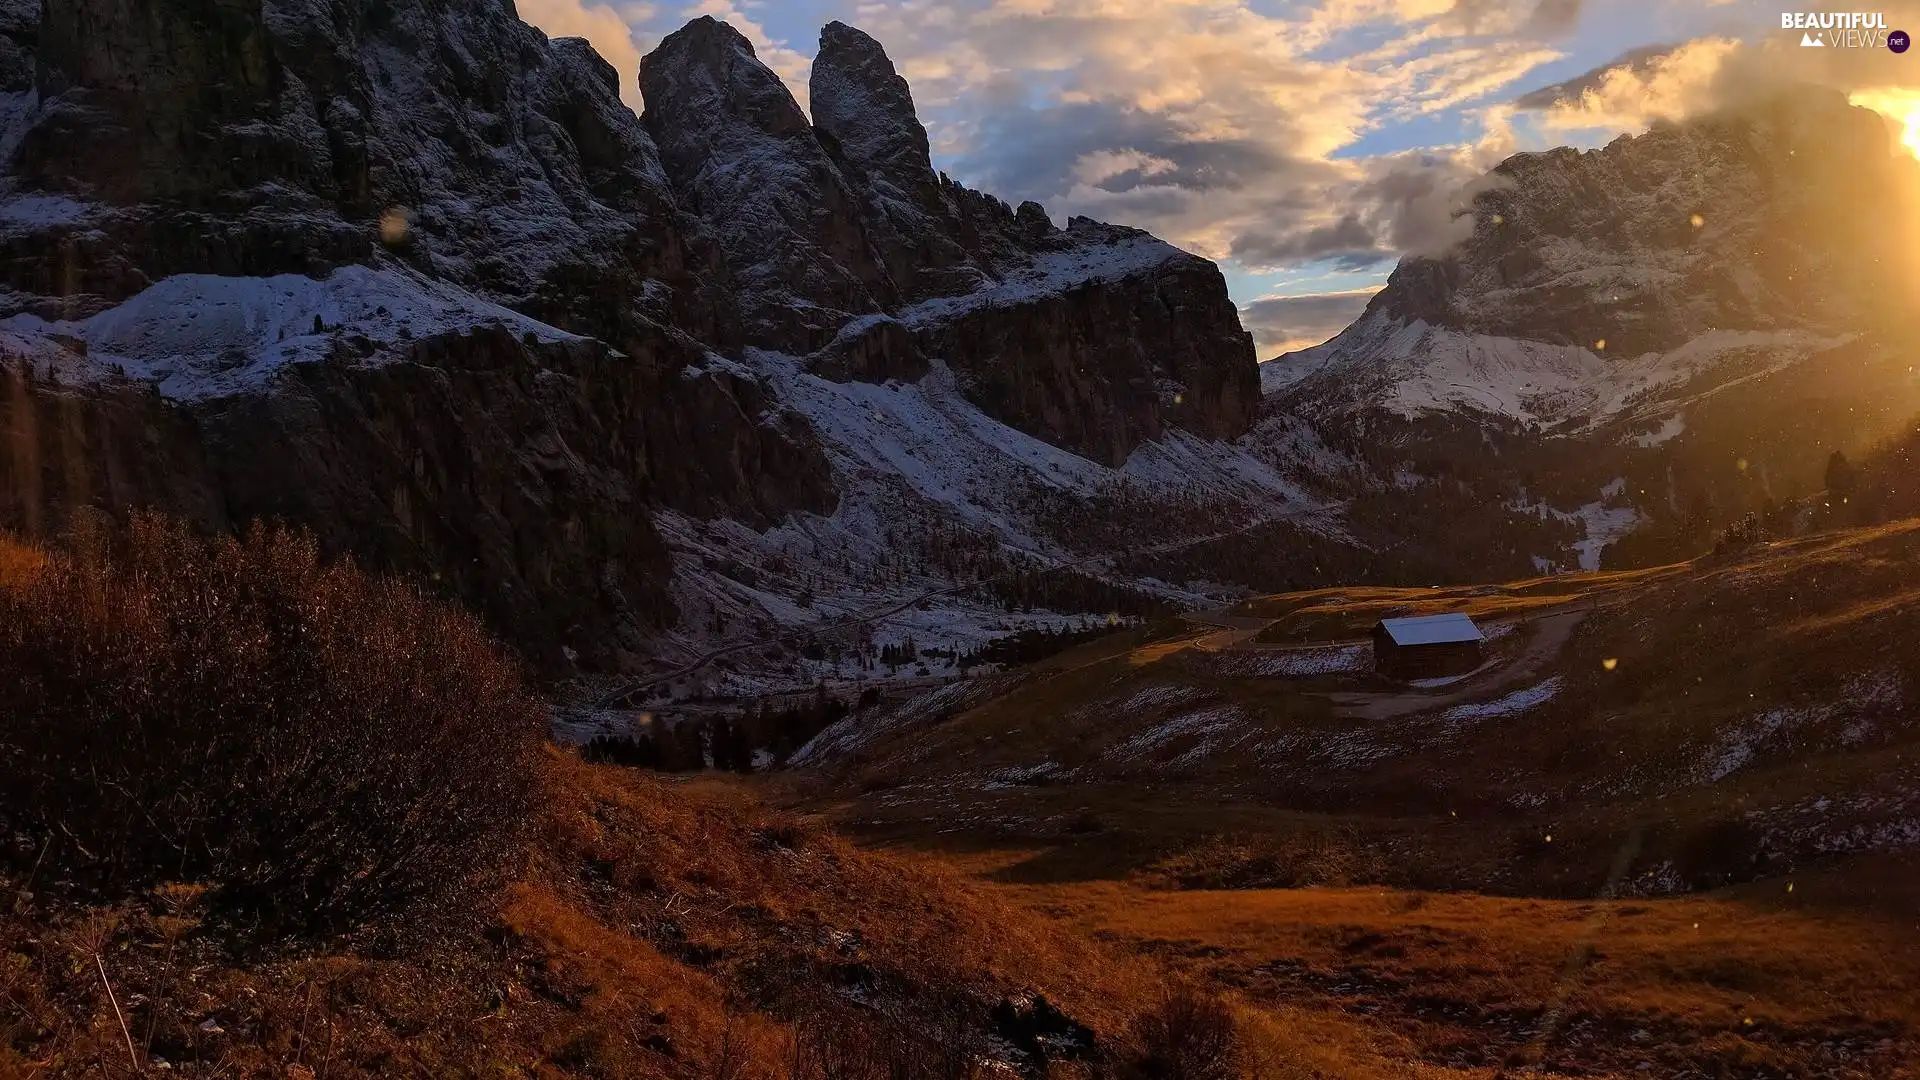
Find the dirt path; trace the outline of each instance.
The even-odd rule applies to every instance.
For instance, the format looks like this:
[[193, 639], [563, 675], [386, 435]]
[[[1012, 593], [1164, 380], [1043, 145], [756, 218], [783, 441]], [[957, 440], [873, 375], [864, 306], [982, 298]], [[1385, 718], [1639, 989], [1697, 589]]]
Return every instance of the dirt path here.
[[1206, 652], [1237, 651], [1257, 648], [1253, 639], [1275, 620], [1267, 618], [1227, 614], [1223, 609], [1181, 613], [1180, 618], [1194, 625], [1216, 627], [1217, 631], [1194, 640], [1194, 647]]
[[1528, 642], [1517, 655], [1439, 690], [1406, 689], [1383, 692], [1339, 692], [1325, 695], [1339, 706], [1340, 716], [1371, 720], [1383, 720], [1481, 698], [1534, 679], [1556, 660], [1575, 628], [1588, 612], [1584, 609], [1558, 611], [1520, 624], [1532, 627]]

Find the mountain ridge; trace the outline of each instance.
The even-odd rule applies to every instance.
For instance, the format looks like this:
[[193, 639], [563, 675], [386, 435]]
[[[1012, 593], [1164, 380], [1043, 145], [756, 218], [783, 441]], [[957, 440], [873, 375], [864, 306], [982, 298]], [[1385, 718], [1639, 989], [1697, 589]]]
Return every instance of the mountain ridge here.
[[[1315, 467], [1335, 491], [1415, 486], [1463, 491], [1444, 500], [1462, 514], [1489, 502], [1595, 522], [1612, 513], [1614, 524], [1588, 534], [1578, 565], [1597, 569], [1604, 548], [1633, 565], [1696, 554], [1739, 518], [1815, 494], [1828, 452], [1861, 450], [1920, 412], [1901, 326], [1905, 299], [1883, 283], [1914, 265], [1910, 247], [1888, 222], [1909, 219], [1920, 189], [1920, 165], [1896, 149], [1883, 119], [1834, 92], [1808, 89], [1617, 139], [1601, 149], [1515, 154], [1493, 169], [1472, 200], [1473, 231], [1463, 245], [1439, 258], [1405, 258], [1355, 322], [1330, 341], [1263, 364], [1264, 420], [1252, 442], [1283, 446], [1309, 432], [1325, 443], [1359, 435], [1367, 461]], [[1536, 566], [1573, 566], [1568, 554], [1538, 549]], [[1419, 542], [1445, 543], [1415, 529]]]
[[[824, 31], [823, 88], [891, 103], [881, 125], [863, 133], [830, 117], [817, 129], [734, 29], [697, 18], [642, 64], [643, 117], [620, 103], [618, 74], [579, 39], [549, 40], [494, 1], [440, 19], [426, 4], [255, 0], [217, 10], [166, 0], [145, 15], [120, 0], [12, 10], [0, 149], [0, 249], [8, 258], [0, 309], [8, 524], [54, 530], [74, 509], [154, 505], [221, 529], [269, 515], [317, 529], [333, 549], [437, 582], [480, 609], [550, 671], [643, 668], [712, 639], [824, 621], [814, 598], [843, 607], [890, 594], [905, 570], [870, 542], [876, 520], [910, 521], [894, 540], [919, 545], [957, 531], [995, 567], [1079, 563], [1098, 553], [1042, 517], [1050, 489], [1133, 491], [1128, 464], [1142, 455], [1247, 463], [1226, 441], [1250, 427], [1258, 400], [1252, 350], [1216, 267], [1139, 232], [1079, 221], [1059, 230], [1036, 205], [1017, 210], [933, 172], [907, 89], [878, 44], [848, 27]], [[972, 453], [929, 470], [888, 433], [908, 416], [962, 433]], [[1255, 469], [1220, 511], [1243, 519], [1273, 514], [1288, 496], [1285, 481]], [[881, 388], [847, 426], [852, 385]], [[1143, 504], [1182, 497], [1163, 470]], [[787, 553], [792, 530], [835, 557]], [[953, 568], [914, 568], [910, 575], [954, 585]], [[983, 626], [1002, 605], [975, 599], [969, 619]], [[896, 283], [895, 271], [925, 259], [931, 269]], [[778, 226], [774, 244], [754, 240], [756, 225]], [[753, 662], [792, 666], [787, 649]]]

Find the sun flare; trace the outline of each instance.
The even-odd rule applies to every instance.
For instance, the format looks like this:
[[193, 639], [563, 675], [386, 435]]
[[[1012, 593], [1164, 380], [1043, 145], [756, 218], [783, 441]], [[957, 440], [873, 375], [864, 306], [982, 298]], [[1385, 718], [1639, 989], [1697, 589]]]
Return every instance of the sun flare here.
[[1910, 154], [1920, 157], [1920, 92], [1904, 89], [1886, 89], [1853, 93], [1850, 99], [1852, 103], [1881, 113], [1902, 126], [1901, 142]]

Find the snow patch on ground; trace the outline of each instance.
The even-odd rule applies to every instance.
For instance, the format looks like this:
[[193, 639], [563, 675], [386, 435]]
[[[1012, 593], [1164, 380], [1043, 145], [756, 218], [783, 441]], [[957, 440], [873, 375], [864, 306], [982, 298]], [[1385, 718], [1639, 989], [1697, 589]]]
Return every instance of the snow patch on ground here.
[[1029, 265], [1010, 272], [1006, 279], [989, 287], [961, 296], [931, 299], [903, 310], [898, 317], [902, 323], [917, 328], [935, 325], [982, 308], [1018, 306], [1055, 296], [1068, 289], [1094, 281], [1110, 281], [1152, 271], [1173, 259], [1189, 257], [1178, 248], [1143, 233], [1108, 243], [1087, 243], [1036, 257]]
[[1045, 762], [1029, 766], [1014, 766], [995, 770], [981, 787], [981, 791], [997, 791], [1044, 782], [1062, 775], [1062, 766], [1055, 762]]
[[1778, 850], [1801, 850], [1824, 854], [1848, 854], [1873, 851], [1896, 851], [1920, 849], [1920, 779], [1908, 768], [1903, 775], [1889, 775], [1876, 782], [1872, 791], [1804, 799], [1797, 803], [1748, 812], [1746, 818], [1765, 830], [1768, 846]]
[[1018, 682], [1013, 678], [984, 678], [955, 682], [917, 695], [890, 707], [856, 712], [831, 724], [790, 756], [788, 764], [796, 767], [821, 764], [843, 759], [887, 733], [920, 725], [941, 722], [1011, 688]]
[[33, 193], [12, 195], [0, 200], [0, 234], [8, 234], [60, 227], [75, 227], [88, 224], [99, 212], [97, 205], [83, 202], [64, 196]]
[[1320, 648], [1248, 653], [1233, 665], [1235, 677], [1307, 677], [1365, 670], [1371, 665], [1371, 646], [1341, 646]]
[[1686, 427], [1684, 413], [1675, 413], [1664, 421], [1657, 431], [1636, 436], [1628, 441], [1641, 448], [1649, 448], [1665, 444], [1683, 433]]
[[[1543, 502], [1532, 502], [1521, 499], [1509, 504], [1508, 508], [1521, 513], [1536, 514], [1543, 513], [1568, 523], [1579, 522], [1584, 530], [1584, 537], [1572, 544], [1580, 570], [1599, 571], [1604, 548], [1632, 532], [1641, 523], [1638, 511], [1630, 506], [1608, 506], [1609, 501], [1619, 497], [1625, 490], [1625, 479], [1620, 477], [1601, 488], [1600, 499], [1583, 505], [1571, 512], [1561, 510]], [[1549, 560], [1534, 555], [1532, 560], [1535, 569], [1543, 573], [1551, 572], [1556, 566]]]
[[1157, 684], [1141, 688], [1119, 703], [1117, 712], [1140, 712], [1170, 705], [1176, 705], [1193, 700], [1200, 696], [1200, 692], [1190, 687], [1172, 684]]
[[1842, 742], [1851, 746], [1865, 740], [1879, 717], [1902, 706], [1905, 697], [1904, 682], [1899, 673], [1890, 669], [1856, 674], [1844, 683], [1836, 700], [1781, 706], [1769, 709], [1724, 733], [1719, 741], [1706, 751], [1695, 771], [1701, 782], [1718, 782], [1744, 769], [1756, 759], [1769, 743], [1827, 723], [1845, 714], [1853, 719], [1839, 735]]
[[[1221, 705], [1185, 713], [1162, 722], [1135, 735], [1113, 749], [1107, 756], [1122, 759], [1137, 758], [1170, 741], [1183, 736], [1196, 735], [1204, 736], [1225, 734], [1240, 727], [1242, 715], [1237, 706]], [[1208, 740], [1204, 738], [1197, 750], [1208, 745]]]
[[1516, 715], [1523, 713], [1549, 701], [1559, 693], [1565, 684], [1562, 676], [1554, 676], [1534, 686], [1515, 691], [1491, 702], [1463, 704], [1449, 708], [1442, 715], [1442, 719], [1449, 722], [1495, 718]]

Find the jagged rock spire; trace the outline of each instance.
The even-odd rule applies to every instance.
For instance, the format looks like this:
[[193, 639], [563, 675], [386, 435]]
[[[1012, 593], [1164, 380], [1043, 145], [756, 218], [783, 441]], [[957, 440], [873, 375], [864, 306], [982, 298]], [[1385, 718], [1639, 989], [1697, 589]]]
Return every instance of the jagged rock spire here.
[[713, 230], [739, 294], [749, 338], [809, 349], [827, 343], [850, 316], [876, 311], [892, 297], [892, 285], [870, 251], [857, 200], [780, 77], [758, 59], [749, 40], [725, 22], [702, 16], [669, 36], [641, 62], [640, 83], [646, 107], [643, 119], [682, 203], [703, 218]]

